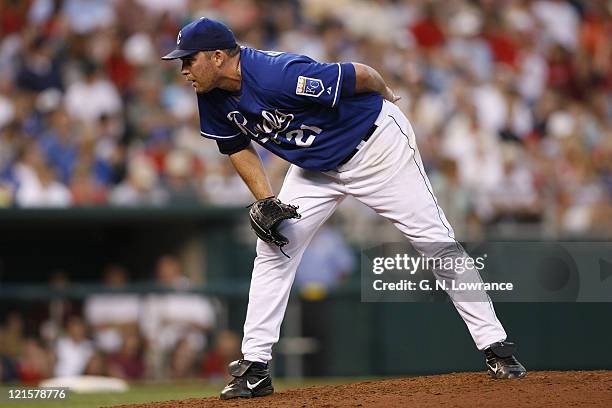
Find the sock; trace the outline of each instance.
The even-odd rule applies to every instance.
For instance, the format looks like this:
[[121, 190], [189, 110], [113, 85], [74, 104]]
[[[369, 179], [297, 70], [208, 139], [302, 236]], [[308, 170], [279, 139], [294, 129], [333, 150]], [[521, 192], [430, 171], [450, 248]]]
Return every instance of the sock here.
[[253, 362], [252, 365], [253, 367], [261, 369], [266, 369], [268, 368], [268, 364], [267, 363], [257, 362]]

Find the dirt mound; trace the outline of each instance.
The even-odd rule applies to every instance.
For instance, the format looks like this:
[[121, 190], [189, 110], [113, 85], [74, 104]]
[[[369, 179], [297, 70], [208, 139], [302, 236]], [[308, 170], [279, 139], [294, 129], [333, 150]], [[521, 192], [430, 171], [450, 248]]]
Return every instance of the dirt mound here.
[[254, 406], [265, 407], [454, 407], [489, 407], [497, 405], [519, 407], [558, 407], [562, 406], [591, 407], [612, 407], [612, 371], [571, 371], [567, 372], [530, 372], [524, 379], [503, 381], [490, 379], [483, 373], [464, 373], [362, 382], [342, 385], [322, 386], [294, 389], [279, 392], [267, 397], [252, 399], [221, 401], [215, 398], [190, 399], [186, 400], [121, 406], [125, 408], [176, 408], [219, 407], [228, 408]]

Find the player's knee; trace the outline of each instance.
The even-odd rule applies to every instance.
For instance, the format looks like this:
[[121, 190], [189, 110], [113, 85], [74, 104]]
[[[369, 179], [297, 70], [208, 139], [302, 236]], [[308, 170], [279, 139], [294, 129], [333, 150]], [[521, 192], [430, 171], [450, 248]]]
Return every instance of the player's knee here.
[[463, 248], [458, 242], [435, 242], [433, 243], [426, 243], [418, 245], [418, 250], [426, 256], [432, 258], [453, 258], [466, 256], [465, 250]]

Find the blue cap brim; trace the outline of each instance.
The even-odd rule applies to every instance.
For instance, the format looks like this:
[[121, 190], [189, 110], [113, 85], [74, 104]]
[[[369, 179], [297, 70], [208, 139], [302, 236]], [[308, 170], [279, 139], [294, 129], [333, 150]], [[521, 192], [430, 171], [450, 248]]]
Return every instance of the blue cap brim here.
[[163, 59], [161, 60], [171, 60], [188, 56], [198, 52], [197, 50], [188, 50], [176, 49], [161, 58]]

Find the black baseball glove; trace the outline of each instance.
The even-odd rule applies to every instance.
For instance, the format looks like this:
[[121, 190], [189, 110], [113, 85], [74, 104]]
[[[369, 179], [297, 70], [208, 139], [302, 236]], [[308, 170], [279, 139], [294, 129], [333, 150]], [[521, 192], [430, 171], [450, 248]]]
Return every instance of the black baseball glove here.
[[289, 243], [288, 239], [278, 231], [278, 227], [281, 222], [286, 219], [290, 219], [294, 218], [298, 219], [302, 217], [297, 211], [297, 206], [282, 203], [280, 200], [274, 197], [271, 197], [259, 200], [250, 205], [249, 217], [251, 226], [257, 236], [264, 241], [278, 246], [282, 251], [282, 247]]

